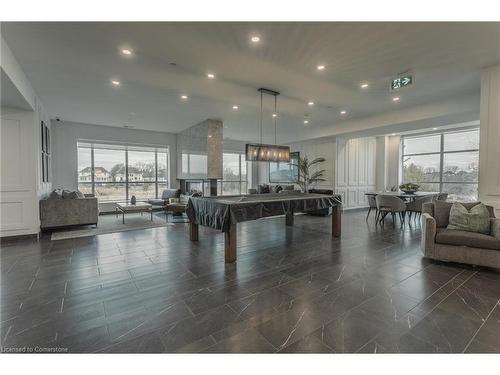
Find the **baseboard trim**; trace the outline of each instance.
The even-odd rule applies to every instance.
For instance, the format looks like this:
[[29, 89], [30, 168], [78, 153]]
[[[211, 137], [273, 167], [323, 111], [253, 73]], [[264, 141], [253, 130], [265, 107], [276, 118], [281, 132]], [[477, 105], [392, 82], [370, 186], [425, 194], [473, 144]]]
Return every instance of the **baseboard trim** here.
[[20, 240], [33, 239], [37, 239], [39, 238], [39, 234], [27, 234], [23, 235], [16, 235], [0, 237], [0, 245], [7, 244], [13, 242], [19, 241]]

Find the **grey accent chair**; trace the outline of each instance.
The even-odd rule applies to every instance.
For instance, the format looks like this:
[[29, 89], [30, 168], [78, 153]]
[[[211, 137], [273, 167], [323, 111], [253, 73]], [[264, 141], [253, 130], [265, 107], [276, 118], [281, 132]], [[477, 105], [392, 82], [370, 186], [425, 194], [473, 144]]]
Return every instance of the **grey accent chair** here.
[[[449, 215], [452, 204], [451, 202], [436, 201], [433, 203], [427, 203], [423, 205], [423, 211], [421, 220], [422, 226], [421, 249], [424, 257], [441, 261], [450, 262], [455, 262], [488, 267], [500, 268], [500, 219], [495, 218], [493, 207], [487, 206], [490, 216], [490, 235], [457, 230], [447, 229], [449, 221]], [[468, 210], [480, 202], [474, 202], [472, 203], [462, 203]]]
[[390, 213], [392, 217], [393, 223], [395, 226], [396, 218], [396, 214], [398, 214], [402, 225], [405, 221], [406, 204], [403, 200], [396, 196], [390, 195], [378, 194], [375, 199], [378, 212], [377, 213], [377, 219], [379, 223], [383, 224], [386, 216]]
[[408, 218], [409, 222], [412, 218], [413, 213], [414, 215], [414, 219], [421, 216], [423, 204], [428, 203], [435, 201], [437, 195], [429, 195], [425, 196], [417, 197], [412, 201], [407, 203], [406, 206], [406, 211], [408, 214]]
[[367, 213], [366, 220], [367, 221], [372, 210], [375, 210], [375, 216], [377, 219], [378, 215], [378, 210], [375, 196], [371, 195], [367, 195], [367, 199], [369, 204], [369, 208]]
[[147, 202], [153, 206], [155, 206], [164, 208], [166, 205], [170, 203], [170, 198], [174, 198], [178, 199], [180, 197], [181, 191], [180, 189], [165, 189], [162, 191], [162, 195], [160, 199], [149, 199]]

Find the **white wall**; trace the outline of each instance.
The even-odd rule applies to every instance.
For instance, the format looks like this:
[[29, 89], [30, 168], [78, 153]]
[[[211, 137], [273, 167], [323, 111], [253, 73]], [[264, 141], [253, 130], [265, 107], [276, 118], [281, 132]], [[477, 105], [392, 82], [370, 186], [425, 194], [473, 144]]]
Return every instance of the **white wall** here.
[[3, 107], [1, 117], [1, 181], [0, 185], [1, 237], [8, 236], [32, 234], [37, 233], [39, 225], [37, 198], [37, 180], [38, 176], [37, 167], [37, 155], [35, 127], [35, 112], [23, 111]]
[[495, 207], [496, 211], [496, 216], [500, 217], [500, 149], [499, 145], [500, 141], [500, 64], [483, 70], [481, 77], [481, 103], [480, 126], [480, 143], [479, 156], [480, 160], [479, 183], [479, 196], [480, 200]]
[[366, 138], [347, 139], [341, 138], [337, 138], [336, 154], [336, 167], [335, 192], [341, 195], [345, 208], [367, 207], [368, 203], [365, 194], [366, 192], [375, 190], [376, 186], [376, 141], [375, 137], [368, 137]]
[[325, 171], [324, 177], [326, 181], [320, 182], [310, 188], [315, 188], [334, 189], [335, 181], [335, 175], [336, 145], [335, 141], [323, 142], [315, 142], [311, 143], [306, 141], [293, 144], [290, 146], [292, 152], [299, 151], [301, 157], [307, 156], [310, 162], [311, 161], [316, 158], [322, 157], [326, 159], [324, 163], [321, 163], [316, 166], [316, 169], [324, 169]]
[[27, 105], [22, 109], [1, 106], [1, 162], [0, 185], [0, 237], [35, 234], [39, 233], [39, 198], [51, 189], [51, 176], [48, 182], [42, 182], [41, 169], [41, 136], [40, 125], [42, 120], [50, 127], [50, 121], [47, 113], [26, 76], [8, 46], [2, 38], [1, 43], [1, 64], [2, 76], [5, 75], [12, 83], [10, 89], [15, 90], [15, 94], [24, 98]]
[[25, 99], [28, 104], [34, 109], [36, 108], [36, 102], [37, 98], [35, 93], [31, 85], [5, 40], [1, 37], [0, 47], [1, 45], [0, 62], [1, 66], [4, 71], [10, 79], [19, 92]]
[[179, 186], [176, 177], [176, 135], [171, 133], [129, 129], [107, 126], [78, 123], [62, 121], [52, 121], [52, 149], [53, 171], [53, 184], [54, 188], [63, 188], [73, 190], [77, 189], [78, 184], [77, 159], [77, 144], [78, 140], [93, 140], [115, 142], [129, 144], [142, 144], [156, 146], [168, 147], [170, 156], [170, 172], [169, 170], [170, 183], [172, 187]]
[[401, 163], [400, 151], [401, 147], [401, 136], [388, 136], [384, 139], [386, 139], [385, 155], [386, 169], [385, 188], [390, 188], [400, 185]]

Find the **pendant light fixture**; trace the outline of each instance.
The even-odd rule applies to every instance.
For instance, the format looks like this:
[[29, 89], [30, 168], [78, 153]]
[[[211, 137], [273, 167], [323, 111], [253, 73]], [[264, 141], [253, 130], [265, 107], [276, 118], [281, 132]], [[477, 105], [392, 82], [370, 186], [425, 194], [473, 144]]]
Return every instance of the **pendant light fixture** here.
[[[278, 117], [277, 108], [277, 97], [280, 93], [275, 91], [263, 88], [259, 88], [260, 96], [260, 143], [246, 144], [246, 161], [285, 162], [290, 162], [290, 148], [287, 146], [281, 146], [277, 144], [277, 121]], [[263, 94], [274, 96], [274, 111], [273, 115], [275, 131], [275, 144], [263, 144]]]

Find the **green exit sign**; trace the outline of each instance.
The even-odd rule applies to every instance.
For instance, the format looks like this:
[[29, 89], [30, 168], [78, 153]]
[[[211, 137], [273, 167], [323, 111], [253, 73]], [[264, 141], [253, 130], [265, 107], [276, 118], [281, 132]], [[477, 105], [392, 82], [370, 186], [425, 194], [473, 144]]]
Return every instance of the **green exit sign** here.
[[406, 76], [401, 76], [396, 78], [391, 81], [391, 90], [396, 90], [411, 85], [413, 82], [413, 76], [409, 75], [404, 75]]

